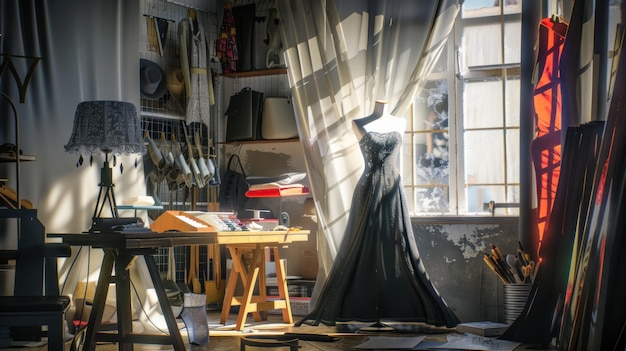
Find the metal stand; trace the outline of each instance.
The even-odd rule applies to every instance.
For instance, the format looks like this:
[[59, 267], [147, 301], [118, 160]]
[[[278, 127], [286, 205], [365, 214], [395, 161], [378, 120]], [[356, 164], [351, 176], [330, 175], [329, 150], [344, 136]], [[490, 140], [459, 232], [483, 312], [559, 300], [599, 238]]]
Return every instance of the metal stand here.
[[118, 217], [118, 212], [113, 189], [114, 185], [112, 179], [112, 170], [109, 165], [108, 152], [105, 152], [105, 161], [101, 170], [101, 180], [99, 184], [100, 190], [94, 211], [92, 219], [100, 218], [103, 210], [108, 200], [110, 210], [113, 217]]

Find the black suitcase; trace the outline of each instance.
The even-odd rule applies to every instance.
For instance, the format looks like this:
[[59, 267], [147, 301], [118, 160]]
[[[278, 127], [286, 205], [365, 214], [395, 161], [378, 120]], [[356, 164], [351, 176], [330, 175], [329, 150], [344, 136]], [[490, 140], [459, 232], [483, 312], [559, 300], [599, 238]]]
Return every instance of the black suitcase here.
[[262, 108], [264, 96], [262, 92], [255, 91], [250, 88], [243, 88], [241, 91], [231, 96], [228, 108], [225, 114], [227, 116], [226, 127], [226, 141], [232, 141], [255, 140], [261, 139], [261, 124]]

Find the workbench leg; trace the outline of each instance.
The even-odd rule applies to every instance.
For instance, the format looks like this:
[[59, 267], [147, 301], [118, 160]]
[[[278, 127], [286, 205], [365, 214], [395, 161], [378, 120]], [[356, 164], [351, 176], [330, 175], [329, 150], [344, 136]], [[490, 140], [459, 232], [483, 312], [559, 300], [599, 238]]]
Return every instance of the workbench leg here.
[[278, 247], [273, 248], [274, 252], [274, 256], [276, 268], [277, 286], [278, 286], [279, 294], [280, 299], [285, 300], [286, 308], [282, 310], [282, 316], [284, 322], [292, 324], [293, 320], [290, 302], [289, 298], [285, 267], [284, 261], [280, 259]]
[[261, 318], [257, 308], [251, 306], [252, 298], [256, 284], [256, 282], [259, 277], [260, 265], [264, 263], [263, 254], [263, 250], [254, 249], [253, 252], [253, 263], [250, 272], [245, 276], [244, 291], [242, 298], [242, 304], [238, 316], [236, 326], [236, 330], [243, 330], [248, 313], [253, 313], [255, 321], [260, 322]]
[[132, 332], [132, 314], [131, 309], [129, 265], [133, 257], [127, 253], [123, 254], [117, 253], [118, 256], [115, 265], [115, 277], [117, 313], [117, 333], [120, 351], [133, 351], [133, 343], [128, 341], [128, 337]]
[[92, 308], [89, 319], [85, 336], [84, 350], [89, 351], [95, 351], [97, 341], [96, 340], [96, 336], [101, 323], [103, 312], [105, 305], [113, 267], [114, 259], [114, 254], [108, 250], [104, 250], [104, 256], [100, 272]]
[[225, 288], [225, 294], [223, 302], [223, 305], [221, 313], [220, 322], [221, 324], [225, 324], [227, 322], [228, 316], [230, 313], [230, 309], [232, 305], [232, 301], [234, 297], [235, 292], [237, 283], [237, 280], [239, 273], [233, 268], [230, 273], [228, 279], [227, 284]]
[[[264, 249], [253, 249], [253, 264], [252, 269], [257, 270], [256, 277], [251, 277], [247, 276], [244, 285], [245, 288], [246, 282], [251, 286], [251, 290], [252, 296], [254, 296], [254, 292], [257, 287], [257, 283], [263, 281], [263, 285], [265, 285], [265, 273]], [[262, 315], [255, 307], [252, 311], [255, 322], [260, 322], [266, 319], [266, 314]]]
[[[267, 301], [267, 289], [266, 278], [267, 274], [266, 267], [266, 253], [264, 248], [262, 249], [258, 249], [260, 257], [259, 266], [258, 286], [259, 292], [259, 299], [262, 301]], [[263, 310], [259, 312], [261, 320], [267, 320], [267, 310]]]
[[158, 268], [152, 255], [144, 255], [145, 260], [158, 298], [163, 315], [167, 325], [172, 344], [175, 351], [185, 351], [185, 346], [183, 341], [170, 305], [159, 273]]

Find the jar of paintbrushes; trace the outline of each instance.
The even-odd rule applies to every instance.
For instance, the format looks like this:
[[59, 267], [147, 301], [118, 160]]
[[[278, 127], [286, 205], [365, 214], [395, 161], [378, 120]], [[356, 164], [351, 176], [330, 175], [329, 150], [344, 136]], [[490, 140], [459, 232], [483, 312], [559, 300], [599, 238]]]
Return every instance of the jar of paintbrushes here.
[[510, 324], [514, 322], [525, 307], [530, 293], [535, 276], [537, 267], [535, 263], [531, 258], [524, 250], [519, 241], [516, 254], [503, 254], [498, 247], [492, 244], [489, 253], [485, 253], [483, 259], [486, 265], [497, 275], [504, 285], [504, 312], [505, 322]]

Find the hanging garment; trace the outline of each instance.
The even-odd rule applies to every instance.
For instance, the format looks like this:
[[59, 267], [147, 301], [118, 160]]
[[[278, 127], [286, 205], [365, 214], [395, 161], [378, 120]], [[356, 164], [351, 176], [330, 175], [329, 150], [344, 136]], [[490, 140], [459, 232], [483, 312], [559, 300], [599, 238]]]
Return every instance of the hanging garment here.
[[236, 38], [236, 31], [232, 9], [232, 3], [228, 0], [223, 7], [225, 8], [219, 38], [216, 43], [216, 54], [221, 64], [223, 73], [231, 73], [237, 71], [237, 66], [238, 54]]
[[531, 142], [532, 158], [535, 169], [537, 198], [537, 210], [538, 242], [543, 241], [543, 235], [547, 225], [555, 197], [560, 172], [561, 152], [561, 141], [562, 105], [560, 69], [561, 55], [568, 27], [566, 23], [550, 18], [546, 18], [541, 21], [539, 29], [539, 43], [537, 65], [536, 71], [539, 75], [534, 91], [535, 127], [535, 139]]
[[238, 54], [238, 58], [236, 62], [236, 68], [239, 72], [255, 70], [255, 23], [256, 6], [253, 2], [249, 4], [243, 5], [233, 7], [232, 11], [236, 32], [236, 41]]
[[184, 19], [179, 23], [180, 53], [181, 68], [183, 72], [187, 99], [186, 110], [186, 123], [200, 122], [209, 125], [210, 111], [210, 105], [215, 104], [214, 97], [212, 77], [210, 72], [208, 60], [209, 57], [207, 49], [206, 39], [204, 30], [200, 24], [193, 18], [189, 17]]
[[459, 321], [440, 296], [430, 280], [421, 261], [412, 229], [399, 172], [396, 166], [402, 145], [402, 135], [395, 131], [386, 133], [368, 132], [360, 139], [359, 144], [365, 160], [365, 168], [355, 188], [349, 222], [339, 251], [313, 311], [295, 325], [304, 323], [317, 325], [321, 322], [327, 325], [333, 325], [337, 322], [357, 321], [366, 322], [396, 321], [407, 322], [423, 322], [438, 326], [455, 326]]

